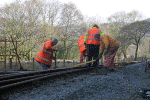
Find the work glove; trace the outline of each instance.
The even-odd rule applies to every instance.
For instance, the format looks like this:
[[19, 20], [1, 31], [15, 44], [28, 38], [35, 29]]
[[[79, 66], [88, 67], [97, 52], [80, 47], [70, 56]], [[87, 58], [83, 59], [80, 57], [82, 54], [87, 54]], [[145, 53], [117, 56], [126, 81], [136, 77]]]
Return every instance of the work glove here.
[[53, 47], [52, 46], [52, 51], [57, 51], [55, 52], [59, 51], [57, 50]]
[[55, 49], [55, 47], [52, 47], [52, 51], [56, 50]]

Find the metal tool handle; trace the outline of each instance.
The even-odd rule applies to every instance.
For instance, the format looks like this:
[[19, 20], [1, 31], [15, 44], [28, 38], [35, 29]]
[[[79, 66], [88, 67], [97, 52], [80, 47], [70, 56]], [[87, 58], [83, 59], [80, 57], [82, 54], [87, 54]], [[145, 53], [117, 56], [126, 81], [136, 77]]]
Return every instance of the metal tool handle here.
[[83, 65], [89, 63], [96, 61], [97, 60], [92, 60], [87, 62], [74, 65], [73, 67], [78, 67], [79, 65]]
[[56, 64], [56, 52], [58, 51], [55, 51], [55, 69], [57, 67]]

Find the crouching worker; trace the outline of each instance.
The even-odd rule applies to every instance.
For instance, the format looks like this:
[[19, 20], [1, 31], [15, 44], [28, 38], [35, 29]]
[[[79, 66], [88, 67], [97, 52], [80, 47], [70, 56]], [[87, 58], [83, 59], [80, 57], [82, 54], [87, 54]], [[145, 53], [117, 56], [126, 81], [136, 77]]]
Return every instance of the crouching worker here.
[[105, 57], [104, 61], [104, 65], [103, 66], [107, 67], [108, 70], [114, 72], [115, 71], [114, 62], [113, 64], [115, 56], [117, 51], [118, 51], [119, 45], [117, 41], [113, 38], [105, 34], [101, 33], [100, 36], [100, 38], [102, 42], [100, 43], [102, 43], [100, 47], [100, 52], [99, 59], [100, 57], [101, 59], [103, 52]]
[[37, 58], [36, 56], [35, 59], [41, 66], [43, 70], [46, 70], [51, 68], [52, 60], [53, 58], [54, 60], [57, 59], [53, 56], [53, 52], [56, 50], [54, 49], [56, 48], [52, 47], [58, 43], [58, 40], [54, 38], [55, 39], [50, 40], [45, 42], [44, 45], [38, 54]]
[[78, 40], [78, 45], [80, 53], [80, 63], [83, 63], [83, 57], [85, 57], [87, 53], [87, 51], [84, 43], [84, 39], [85, 35], [81, 35]]

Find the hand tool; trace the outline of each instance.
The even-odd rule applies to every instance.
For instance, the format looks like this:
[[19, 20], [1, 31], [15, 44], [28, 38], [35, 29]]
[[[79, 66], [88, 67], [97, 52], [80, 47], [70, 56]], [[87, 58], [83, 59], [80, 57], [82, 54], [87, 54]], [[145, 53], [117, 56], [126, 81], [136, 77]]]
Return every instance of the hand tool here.
[[92, 61], [87, 61], [87, 62], [74, 65], [73, 67], [78, 67], [79, 65], [83, 65], [89, 63], [96, 61], [97, 60], [90, 60]]

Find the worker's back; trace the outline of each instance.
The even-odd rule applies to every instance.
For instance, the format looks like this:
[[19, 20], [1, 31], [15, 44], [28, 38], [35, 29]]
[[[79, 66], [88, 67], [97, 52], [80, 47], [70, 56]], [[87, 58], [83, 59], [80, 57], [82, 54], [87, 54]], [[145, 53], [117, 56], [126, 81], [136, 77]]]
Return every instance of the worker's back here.
[[78, 40], [78, 45], [80, 52], [83, 52], [85, 50], [84, 39], [85, 35], [81, 35]]

